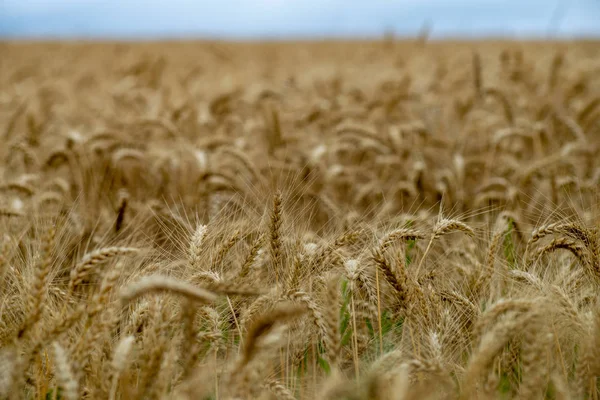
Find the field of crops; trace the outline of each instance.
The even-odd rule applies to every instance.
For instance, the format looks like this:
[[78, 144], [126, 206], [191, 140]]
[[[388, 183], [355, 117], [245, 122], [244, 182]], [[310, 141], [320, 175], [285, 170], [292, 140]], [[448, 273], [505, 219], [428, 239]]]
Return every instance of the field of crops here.
[[248, 43], [208, 42], [114, 43], [0, 43], [0, 398], [19, 399], [452, 399], [597, 399], [600, 394], [600, 230], [600, 42], [459, 42], [395, 41], [390, 38], [376, 42]]

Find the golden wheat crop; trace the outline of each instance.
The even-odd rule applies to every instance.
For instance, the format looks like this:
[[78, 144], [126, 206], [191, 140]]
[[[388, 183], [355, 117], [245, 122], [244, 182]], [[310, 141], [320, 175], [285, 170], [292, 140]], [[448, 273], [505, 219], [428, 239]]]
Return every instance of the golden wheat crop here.
[[600, 242], [599, 225], [600, 143], [600, 45], [596, 42], [431, 42], [387, 39], [379, 42], [249, 43], [203, 42], [125, 43], [0, 43], [0, 397], [12, 399], [375, 399], [598, 398], [600, 391]]

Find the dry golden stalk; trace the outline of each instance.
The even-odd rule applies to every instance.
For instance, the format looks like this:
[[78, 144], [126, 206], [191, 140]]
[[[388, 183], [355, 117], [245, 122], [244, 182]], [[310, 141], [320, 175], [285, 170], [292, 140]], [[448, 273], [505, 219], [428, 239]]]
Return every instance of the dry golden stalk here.
[[[326, 348], [328, 360], [331, 368], [338, 368], [339, 359], [341, 355], [341, 348], [340, 315], [340, 304], [339, 281], [339, 277], [335, 275], [328, 280], [325, 299], [326, 303], [323, 308], [324, 334], [324, 343]], [[356, 336], [356, 331], [353, 332]]]
[[61, 389], [61, 397], [67, 400], [75, 400], [80, 398], [79, 393], [79, 385], [74, 372], [73, 367], [70, 363], [65, 350], [58, 342], [54, 342], [53, 346], [57, 380]]
[[169, 339], [165, 332], [169, 327], [169, 320], [167, 316], [166, 308], [161, 301], [155, 300], [152, 304], [150, 314], [152, 317], [150, 326], [145, 333], [142, 347], [146, 350], [142, 355], [140, 362], [144, 365], [139, 381], [138, 398], [142, 399], [151, 398], [151, 399], [158, 398], [157, 385], [159, 375], [168, 346]]
[[540, 398], [545, 391], [547, 380], [552, 366], [548, 359], [550, 348], [553, 343], [553, 336], [544, 323], [543, 315], [538, 312], [533, 315], [529, 321], [528, 325], [524, 327], [521, 357], [521, 365], [523, 378], [519, 388], [519, 394], [520, 398], [527, 399]]

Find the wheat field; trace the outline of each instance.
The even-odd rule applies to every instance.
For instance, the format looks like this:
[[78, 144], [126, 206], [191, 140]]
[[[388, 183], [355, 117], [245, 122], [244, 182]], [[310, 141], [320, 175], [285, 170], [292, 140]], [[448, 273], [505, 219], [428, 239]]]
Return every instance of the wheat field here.
[[1, 42], [0, 49], [0, 398], [11, 399], [496, 399], [598, 399], [600, 367], [600, 218], [600, 42], [548, 42], [387, 40], [382, 41], [238, 43], [228, 42], [68, 43]]

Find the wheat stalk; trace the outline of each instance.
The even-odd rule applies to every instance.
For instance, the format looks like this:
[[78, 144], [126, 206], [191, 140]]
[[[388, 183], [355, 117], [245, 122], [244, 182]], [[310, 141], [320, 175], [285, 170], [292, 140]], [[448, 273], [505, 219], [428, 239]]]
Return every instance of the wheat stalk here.
[[71, 364], [63, 347], [58, 342], [54, 342], [53, 346], [55, 363], [56, 363], [57, 374], [56, 374], [59, 384], [62, 389], [61, 395], [68, 400], [75, 400], [79, 398], [79, 386]]

